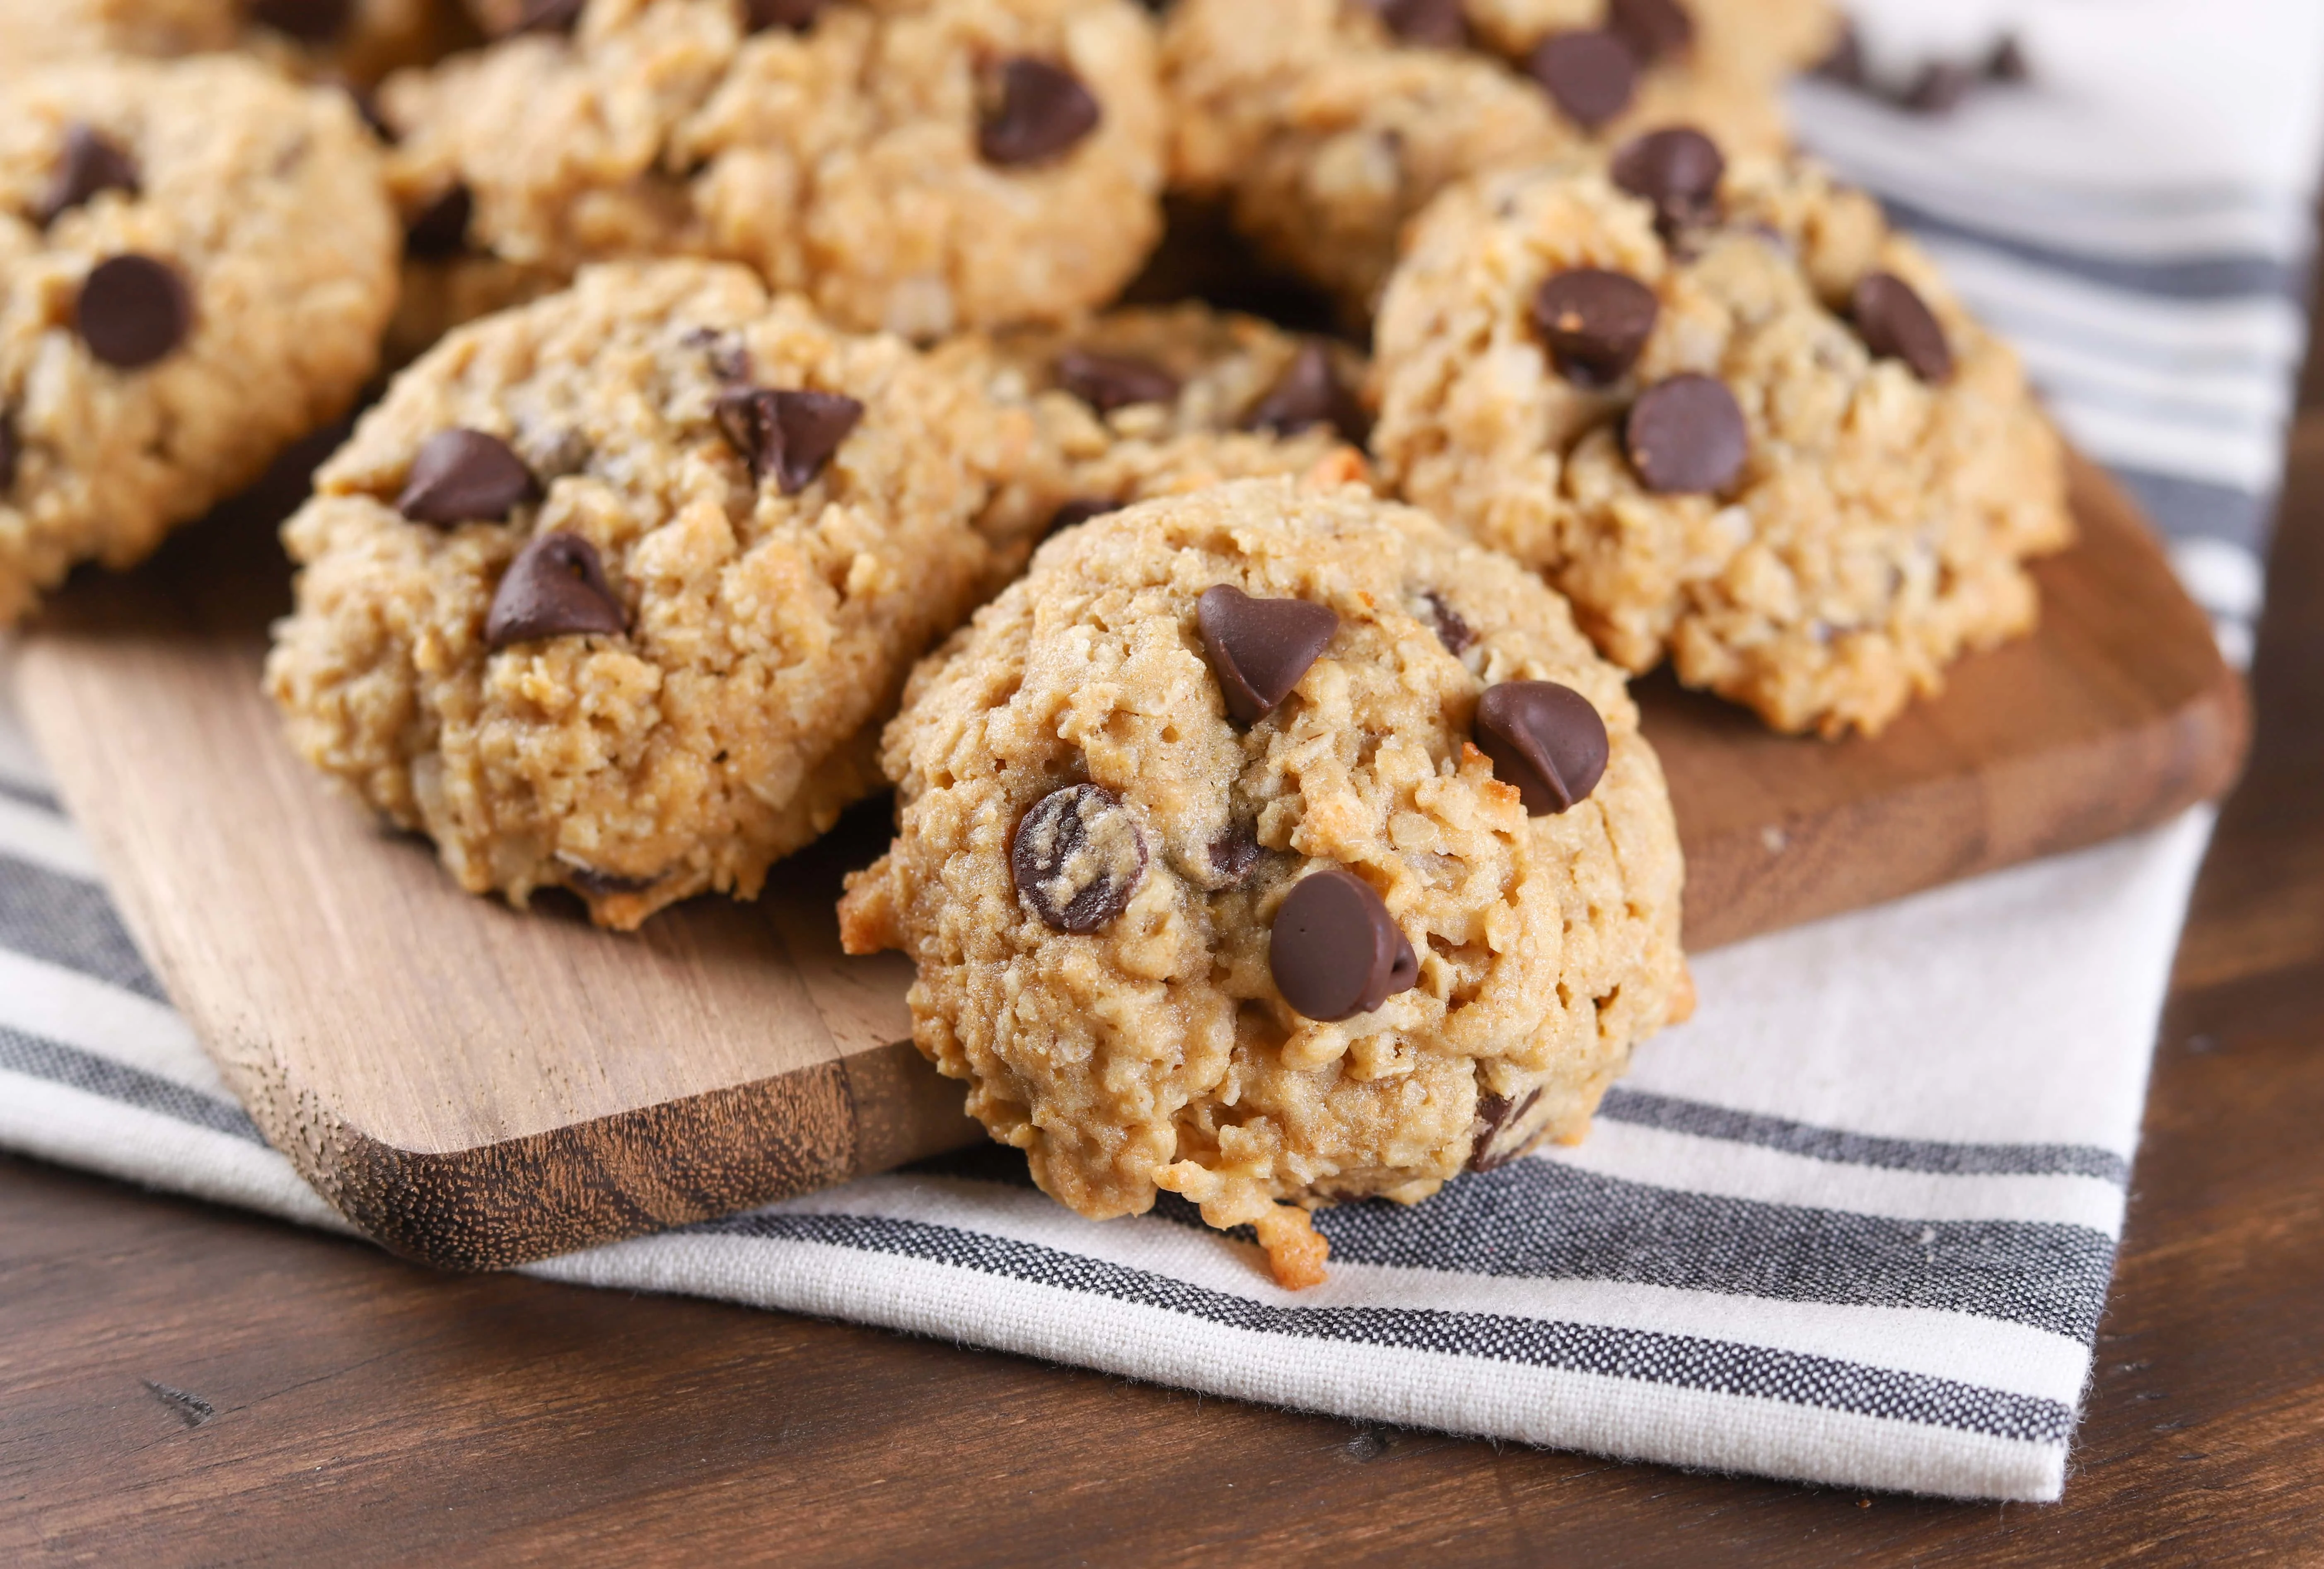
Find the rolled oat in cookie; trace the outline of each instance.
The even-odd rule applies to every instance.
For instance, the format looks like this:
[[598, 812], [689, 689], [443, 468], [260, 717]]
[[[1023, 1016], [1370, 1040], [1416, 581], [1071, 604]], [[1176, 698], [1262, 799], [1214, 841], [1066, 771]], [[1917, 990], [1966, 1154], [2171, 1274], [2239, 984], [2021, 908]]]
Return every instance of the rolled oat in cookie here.
[[898, 833], [886, 857], [852, 879], [839, 913], [849, 952], [899, 948], [915, 959], [914, 1037], [995, 1138], [1024, 1150], [1043, 1190], [1092, 1218], [1146, 1212], [1165, 1189], [1194, 1201], [1214, 1227], [1253, 1224], [1282, 1285], [1321, 1280], [1326, 1247], [1308, 1212], [1333, 1201], [1379, 1195], [1416, 1203], [1465, 1168], [1506, 1160], [1545, 1138], [1575, 1140], [1635, 1045], [1690, 1005], [1679, 944], [1682, 858], [1661, 771], [1617, 669], [1593, 654], [1556, 595], [1519, 566], [1357, 485], [1322, 489], [1281, 477], [1243, 480], [1130, 506], [1052, 538], [1020, 579], [919, 667], [883, 743], [882, 764], [898, 789]]
[[0, 0], [0, 69], [114, 56], [166, 59], [228, 51], [246, 52], [302, 78], [368, 87], [398, 68], [428, 62], [474, 37], [454, 0]]
[[1836, 21], [1827, 0], [1178, 0], [1165, 23], [1164, 70], [1174, 113], [1171, 153], [1173, 187], [1227, 200], [1239, 226], [1275, 258], [1333, 292], [1352, 321], [1367, 318], [1395, 258], [1401, 228], [1443, 187], [1469, 174], [1613, 145], [1651, 127], [1681, 123], [1708, 125], [1728, 146], [1779, 152], [1785, 134], [1777, 89], [1784, 72], [1809, 65], [1827, 51]]
[[1951, 660], [2030, 630], [2038, 606], [2025, 561], [2070, 539], [2061, 448], [2009, 349], [1964, 312], [1919, 248], [1888, 230], [1876, 204], [1806, 162], [1725, 158], [1701, 133], [1685, 129], [1626, 143], [1605, 166], [1578, 162], [1481, 177], [1448, 190], [1419, 221], [1383, 303], [1377, 340], [1375, 459], [1397, 492], [1543, 572], [1606, 655], [1635, 672], [1670, 658], [1681, 680], [1744, 703], [1782, 731], [1878, 732], [1915, 696], [1936, 693]]
[[672, 262], [586, 269], [572, 290], [460, 329], [403, 374], [318, 475], [316, 494], [283, 531], [300, 572], [295, 613], [278, 626], [267, 678], [299, 752], [398, 826], [427, 833], [462, 886], [524, 904], [536, 889], [563, 885], [584, 899], [599, 924], [629, 929], [668, 903], [707, 890], [755, 896], [771, 863], [826, 830], [846, 805], [880, 786], [874, 744], [913, 661], [1018, 570], [1060, 496], [1027, 477], [1043, 472], [1033, 420], [891, 337], [847, 335], [732, 264]]
[[254, 481], [285, 447], [341, 415], [373, 372], [395, 289], [396, 228], [374, 147], [343, 94], [297, 86], [261, 64], [226, 55], [173, 61], [105, 59], [0, 78], [0, 627], [15, 619], [81, 559], [124, 568], [145, 557], [169, 531]]

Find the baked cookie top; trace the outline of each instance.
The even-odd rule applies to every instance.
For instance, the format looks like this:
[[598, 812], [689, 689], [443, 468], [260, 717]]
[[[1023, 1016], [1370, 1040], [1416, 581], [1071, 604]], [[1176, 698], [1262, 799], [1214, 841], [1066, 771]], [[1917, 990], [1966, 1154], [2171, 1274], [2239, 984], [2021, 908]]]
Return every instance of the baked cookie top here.
[[1024, 488], [1031, 422], [892, 337], [849, 336], [733, 265], [676, 262], [587, 269], [571, 291], [460, 329], [408, 370], [318, 475], [315, 496], [284, 528], [300, 573], [295, 614], [279, 626], [267, 676], [298, 750], [397, 824], [428, 833], [463, 886], [522, 902], [544, 884], [571, 887], [602, 924], [630, 928], [671, 900], [710, 889], [754, 895], [770, 863], [827, 828], [844, 806], [877, 785], [872, 728], [891, 712], [910, 663], [1017, 570], [1056, 497]]
[[168, 531], [254, 480], [283, 447], [340, 414], [375, 367], [379, 335], [394, 300], [397, 232], [372, 142], [342, 93], [298, 87], [253, 60], [211, 56], [171, 62], [115, 59], [69, 63], [0, 78], [0, 625], [14, 618], [79, 558], [124, 567], [144, 556]]
[[5, 69], [111, 55], [169, 58], [231, 51], [248, 51], [295, 74], [368, 86], [395, 69], [429, 60], [469, 36], [452, 0], [0, 0], [0, 37], [6, 44]]
[[595, 258], [687, 254], [746, 262], [774, 289], [802, 291], [835, 323], [927, 339], [970, 327], [1063, 318], [1109, 299], [1137, 269], [1159, 232], [1162, 125], [1153, 24], [1131, 0], [845, 0], [784, 5], [742, 0], [592, 0], [475, 52], [388, 83], [382, 112], [400, 135], [390, 174], [421, 248], [466, 248], [521, 267], [566, 273]]
[[851, 953], [898, 946], [916, 959], [915, 1039], [945, 1074], [971, 1081], [967, 1106], [998, 1139], [1024, 1149], [1044, 1190], [1092, 1217], [1146, 1211], [1161, 1187], [1194, 1200], [1213, 1226], [1255, 1223], [1285, 1284], [1319, 1279], [1322, 1243], [1299, 1206], [1376, 1194], [1415, 1202], [1469, 1165], [1502, 1159], [1545, 1133], [1574, 1139], [1632, 1047], [1685, 1005], [1679, 935], [1680, 854], [1662, 775], [1618, 671], [1592, 653], [1555, 595], [1508, 559], [1464, 543], [1425, 515], [1350, 486], [1320, 491], [1281, 478], [1248, 480], [1131, 506], [1054, 537], [1029, 572], [919, 668], [884, 743], [884, 767], [899, 790], [899, 833], [887, 856], [851, 880], [840, 920]]
[[1933, 693], [1957, 654], [2026, 631], [2037, 608], [2023, 560], [2070, 539], [2060, 444], [2030, 395], [2015, 354], [1965, 313], [1920, 249], [1888, 229], [1876, 204], [1809, 162], [1722, 158], [1699, 133], [1672, 131], [1625, 146], [1608, 167], [1573, 165], [1485, 176], [1448, 191], [1424, 217], [1382, 304], [1375, 372], [1381, 411], [1372, 446], [1384, 476], [1402, 494], [1545, 572], [1609, 658], [1638, 671], [1670, 655], [1681, 679], [1747, 703], [1780, 730], [1878, 731], [1916, 693]]

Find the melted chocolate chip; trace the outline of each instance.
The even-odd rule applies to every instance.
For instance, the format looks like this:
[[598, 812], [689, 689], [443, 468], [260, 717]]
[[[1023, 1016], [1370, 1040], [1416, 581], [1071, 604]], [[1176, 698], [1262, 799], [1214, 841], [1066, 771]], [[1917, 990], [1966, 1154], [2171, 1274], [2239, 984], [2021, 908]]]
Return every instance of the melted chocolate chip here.
[[743, 7], [746, 30], [751, 32], [779, 29], [798, 32], [807, 31], [830, 0], [744, 0]]
[[1578, 268], [1558, 273], [1545, 280], [1535, 297], [1532, 314], [1535, 325], [1550, 349], [1554, 365], [1567, 379], [1587, 386], [1601, 386], [1618, 380], [1631, 369], [1652, 333], [1660, 306], [1653, 291], [1635, 277], [1603, 268]]
[[103, 189], [118, 189], [134, 195], [141, 189], [137, 167], [128, 152], [92, 125], [77, 122], [68, 127], [60, 156], [48, 188], [35, 211], [37, 220], [44, 227], [67, 210], [81, 206]]
[[1077, 525], [1096, 517], [1120, 510], [1123, 503], [1111, 498], [1082, 497], [1066, 500], [1053, 512], [1044, 529], [1044, 537]]
[[1197, 622], [1205, 651], [1231, 715], [1242, 725], [1254, 725], [1280, 705], [1322, 652], [1339, 626], [1339, 617], [1330, 607], [1298, 599], [1258, 599], [1231, 586], [1220, 585], [1206, 590], [1197, 601]]
[[1634, 404], [1624, 424], [1624, 443], [1632, 465], [1647, 489], [1659, 494], [1708, 494], [1722, 489], [1738, 474], [1748, 452], [1748, 430], [1741, 411], [1728, 388], [1714, 378], [1691, 374], [1673, 377], [1647, 390]]
[[1717, 194], [1726, 164], [1717, 143], [1698, 129], [1679, 125], [1650, 133], [1626, 143], [1612, 158], [1609, 173], [1618, 187], [1653, 204], [1657, 229], [1667, 241], [1681, 228], [1715, 221], [1718, 210]]
[[1890, 272], [1876, 272], [1860, 280], [1852, 293], [1851, 315], [1859, 334], [1875, 356], [1900, 358], [1923, 382], [1940, 385], [1951, 378], [1955, 364], [1943, 328], [1916, 291], [1902, 279]]
[[1615, 118], [1628, 107], [1635, 96], [1638, 69], [1637, 59], [1628, 43], [1609, 30], [1582, 30], [1554, 33], [1538, 44], [1525, 61], [1525, 71], [1537, 82], [1566, 117], [1586, 130], [1594, 130]]
[[1480, 1094], [1475, 1121], [1472, 1125], [1472, 1151], [1467, 1168], [1473, 1172], [1487, 1172], [1522, 1154], [1526, 1140], [1504, 1137], [1530, 1112], [1540, 1098], [1541, 1089], [1536, 1086], [1519, 1102], [1489, 1092]]
[[180, 345], [192, 326], [193, 300], [184, 279], [174, 264], [158, 258], [133, 253], [111, 256], [93, 268], [85, 279], [76, 304], [75, 325], [80, 337], [97, 359], [123, 369], [137, 369], [163, 358]]
[[1045, 162], [1065, 153], [1094, 131], [1102, 117], [1101, 106], [1076, 75], [1060, 66], [1033, 57], [1019, 57], [1005, 61], [999, 67], [996, 100], [982, 119], [978, 130], [978, 148], [984, 161], [1005, 168]]
[[1058, 355], [1053, 366], [1058, 385], [1102, 414], [1139, 403], [1163, 403], [1176, 401], [1181, 387], [1180, 380], [1161, 367], [1143, 359], [1069, 349]]
[[1305, 877], [1295, 885], [1276, 913], [1270, 932], [1268, 965], [1279, 993], [1293, 1009], [1310, 1019], [1329, 1023], [1376, 1010], [1390, 996], [1411, 988], [1418, 980], [1418, 958], [1376, 891], [1351, 872], [1334, 866]]
[[410, 521], [446, 527], [464, 521], [504, 521], [515, 507], [539, 500], [542, 492], [536, 477], [522, 459], [505, 441], [482, 431], [456, 427], [430, 436], [416, 455], [397, 503], [398, 511]]
[[1250, 410], [1242, 421], [1245, 429], [1292, 435], [1320, 423], [1328, 423], [1347, 441], [1361, 445], [1368, 434], [1370, 422], [1360, 401], [1342, 382], [1331, 354], [1323, 343], [1312, 339], [1303, 344], [1283, 374]]
[[517, 19], [510, 30], [512, 33], [540, 32], [570, 33], [577, 24], [586, 8], [586, 0], [524, 0]]
[[1047, 925], [1071, 934], [1088, 934], [1111, 923], [1126, 909], [1141, 880], [1148, 863], [1146, 844], [1134, 814], [1113, 793], [1093, 783], [1061, 788], [1038, 799], [1019, 822], [1010, 854], [1012, 880], [1019, 894]]
[[1602, 719], [1588, 699], [1572, 688], [1551, 681], [1527, 680], [1503, 683], [1488, 688], [1479, 700], [1473, 730], [1475, 743], [1492, 761], [1498, 780], [1517, 787], [1528, 816], [1555, 816], [1589, 796], [1603, 775], [1609, 754], [1609, 741]]
[[1458, 657], [1477, 641], [1475, 632], [1455, 609], [1434, 588], [1423, 592], [1423, 597], [1437, 636], [1448, 651]]
[[1677, 0], [1610, 0], [1606, 25], [1628, 44], [1640, 61], [1648, 64], [1685, 52], [1692, 44], [1695, 32], [1691, 15]]
[[780, 494], [796, 494], [816, 480], [865, 413], [865, 405], [852, 397], [822, 392], [742, 388], [721, 395], [714, 408], [718, 423], [731, 443], [748, 459], [755, 480], [775, 477]]
[[1367, 0], [1386, 28], [1402, 42], [1423, 47], [1458, 49], [1467, 44], [1468, 32], [1462, 0]]
[[254, 0], [250, 14], [255, 22], [309, 44], [327, 43], [344, 33], [354, 11], [353, 0]]
[[474, 206], [472, 191], [465, 183], [456, 183], [433, 198], [410, 218], [406, 228], [405, 254], [415, 259], [437, 259], [461, 254], [468, 249], [468, 234]]
[[1206, 848], [1213, 870], [1222, 880], [1222, 888], [1232, 888], [1240, 885], [1261, 862], [1266, 853], [1249, 825], [1238, 822], [1231, 825], [1227, 832]]
[[496, 650], [520, 643], [573, 634], [615, 635], [626, 629], [626, 615], [610, 586], [595, 548], [578, 535], [559, 531], [536, 536], [513, 558], [494, 594], [486, 618], [484, 634], [488, 647]]

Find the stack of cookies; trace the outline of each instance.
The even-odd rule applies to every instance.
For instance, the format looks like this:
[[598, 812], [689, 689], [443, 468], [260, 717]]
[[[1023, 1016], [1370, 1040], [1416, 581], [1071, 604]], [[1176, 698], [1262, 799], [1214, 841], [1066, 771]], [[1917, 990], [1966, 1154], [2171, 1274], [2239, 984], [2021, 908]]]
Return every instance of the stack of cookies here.
[[[1221, 1228], [1250, 1225], [1282, 1285], [1323, 1278], [1317, 1205], [1378, 1195], [1409, 1203], [1548, 1140], [1575, 1140], [1637, 1043], [1692, 1008], [1679, 939], [1682, 862], [1666, 788], [1624, 680], [1662, 663], [1788, 732], [1875, 734], [1967, 651], [2026, 631], [2037, 609], [2024, 559], [2068, 539], [2061, 453], [2016, 365], [1874, 206], [1786, 148], [1778, 88], [1833, 40], [1823, 0], [0, 0], [0, 619], [20, 615], [78, 559], [128, 565], [371, 390], [377, 395], [283, 534], [301, 573], [266, 671], [298, 752], [392, 825], [426, 834], [462, 887], [518, 905], [560, 888], [616, 930], [697, 894], [746, 898], [853, 804], [892, 786], [897, 835], [839, 909], [846, 946], [910, 954], [915, 1039], [1048, 1193], [1092, 1217], [1145, 1212], [1168, 1191]], [[1153, 257], [1168, 197], [1222, 217], [1314, 291], [1315, 333], [1173, 298]]]

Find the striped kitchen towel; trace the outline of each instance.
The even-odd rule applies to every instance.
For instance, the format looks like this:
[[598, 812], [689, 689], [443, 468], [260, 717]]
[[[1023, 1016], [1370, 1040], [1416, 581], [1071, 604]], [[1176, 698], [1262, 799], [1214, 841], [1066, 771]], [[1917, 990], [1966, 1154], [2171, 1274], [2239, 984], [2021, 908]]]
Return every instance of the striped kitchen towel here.
[[[1320, 1217], [1333, 1251], [1329, 1283], [1294, 1296], [1272, 1286], [1249, 1240], [1210, 1232], [1172, 1199], [1140, 1220], [1088, 1223], [1033, 1192], [1018, 1157], [993, 1149], [533, 1267], [555, 1280], [713, 1297], [887, 1325], [1261, 1401], [1677, 1463], [1973, 1498], [2058, 1497], [2123, 1216], [2152, 1044], [2178, 928], [2210, 822], [2201, 811], [2149, 834], [1698, 957], [1697, 1018], [1646, 1046], [1585, 1142], [1461, 1179], [1422, 1205], [1351, 1204]], [[2306, 0], [2118, 0], [2103, 7], [2059, 0], [1878, 0], [1864, 20], [1876, 69], [1911, 69], [1915, 51], [1981, 49], [2002, 22], [2017, 29], [2036, 71], [2032, 85], [1978, 93], [1941, 123], [1817, 84], [1799, 95], [1808, 136], [1931, 239], [1971, 300], [2016, 337], [2069, 429], [2146, 496], [2232, 649], [2258, 608], [2260, 549], [2295, 358], [2324, 8]], [[137, 956], [20, 733], [0, 711], [0, 1147], [323, 1226], [341, 1223], [258, 1135]]]

